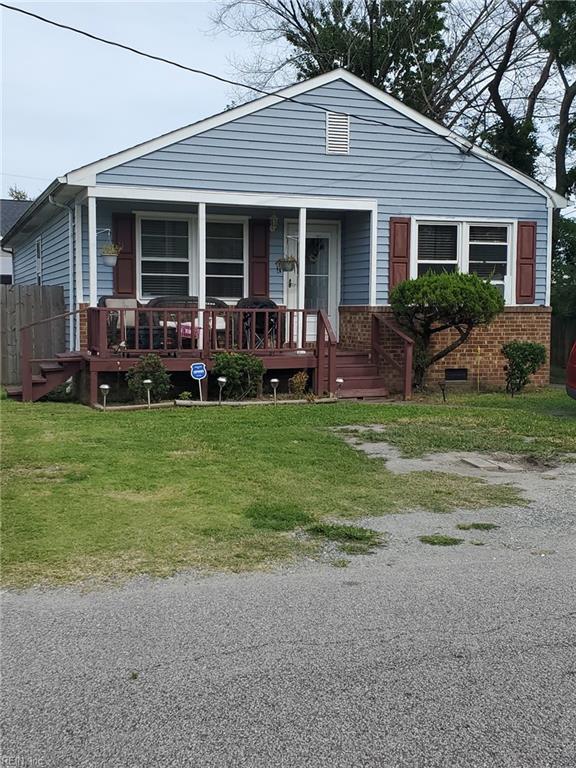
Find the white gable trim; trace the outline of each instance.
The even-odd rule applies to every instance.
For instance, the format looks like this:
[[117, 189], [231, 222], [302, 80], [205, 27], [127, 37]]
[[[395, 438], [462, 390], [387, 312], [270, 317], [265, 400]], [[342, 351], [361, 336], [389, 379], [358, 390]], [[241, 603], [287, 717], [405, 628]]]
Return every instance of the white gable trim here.
[[486, 162], [525, 186], [546, 197], [555, 207], [562, 208], [568, 204], [567, 200], [549, 188], [513, 168], [496, 157], [459, 136], [449, 129], [434, 121], [358, 77], [343, 69], [337, 69], [283, 89], [274, 94], [267, 95], [235, 108], [168, 133], [74, 170], [67, 174], [67, 183], [93, 186], [96, 182], [95, 178], [97, 174], [161, 149], [168, 146], [282, 102], [287, 98], [293, 98], [338, 80], [346, 82], [435, 134], [444, 138], [452, 144]]

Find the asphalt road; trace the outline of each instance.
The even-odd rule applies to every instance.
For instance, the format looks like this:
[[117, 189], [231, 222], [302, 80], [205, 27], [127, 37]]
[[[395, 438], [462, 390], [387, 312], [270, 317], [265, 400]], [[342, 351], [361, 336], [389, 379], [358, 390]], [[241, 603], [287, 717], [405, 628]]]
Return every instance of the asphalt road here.
[[[530, 488], [535, 501], [531, 508], [445, 515], [414, 513], [369, 521], [391, 535], [388, 547], [371, 556], [355, 558], [346, 569], [311, 562], [272, 573], [199, 578], [190, 574], [163, 581], [138, 579], [122, 587], [84, 593], [73, 589], [9, 593], [3, 596], [3, 765], [140, 768], [236, 766], [342, 768], [394, 767], [427, 768], [574, 768], [576, 764], [576, 535], [576, 470], [575, 465]], [[454, 533], [455, 522], [478, 520], [499, 522], [498, 532], [462, 534], [485, 542], [485, 546], [430, 547], [418, 542], [417, 535], [435, 532]]]

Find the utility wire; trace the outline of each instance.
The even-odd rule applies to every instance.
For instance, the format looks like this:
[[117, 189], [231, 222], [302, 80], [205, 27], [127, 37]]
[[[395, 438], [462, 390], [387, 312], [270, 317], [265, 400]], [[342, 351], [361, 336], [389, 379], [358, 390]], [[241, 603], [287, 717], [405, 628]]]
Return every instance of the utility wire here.
[[[61, 29], [67, 30], [101, 43], [122, 49], [143, 57], [173, 66], [185, 71], [210, 78], [226, 84], [251, 90], [266, 96], [274, 96], [284, 101], [306, 106], [316, 109], [328, 115], [329, 111], [318, 104], [300, 101], [292, 97], [285, 96], [277, 92], [272, 92], [218, 75], [201, 69], [190, 67], [175, 61], [143, 51], [137, 48], [115, 41], [107, 39], [78, 28], [58, 22], [30, 11], [0, 2], [0, 6]], [[367, 123], [389, 128], [405, 130], [424, 136], [430, 135], [428, 131], [406, 126], [394, 125], [353, 113], [340, 113]]]

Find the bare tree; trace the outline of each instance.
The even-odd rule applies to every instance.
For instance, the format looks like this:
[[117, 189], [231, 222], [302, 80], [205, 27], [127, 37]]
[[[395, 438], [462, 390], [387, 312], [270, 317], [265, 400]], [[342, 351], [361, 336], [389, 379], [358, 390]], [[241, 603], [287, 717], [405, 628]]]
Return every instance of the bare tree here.
[[254, 43], [254, 58], [234, 63], [247, 83], [270, 89], [332, 69], [339, 64], [476, 142], [485, 145], [508, 162], [529, 173], [536, 173], [545, 178], [555, 172], [557, 192], [568, 195], [576, 181], [574, 167], [575, 136], [574, 101], [576, 94], [576, 4], [569, 0], [456, 0], [432, 4], [409, 0], [397, 4], [383, 0], [224, 0], [215, 18], [216, 26], [231, 33], [245, 35]]

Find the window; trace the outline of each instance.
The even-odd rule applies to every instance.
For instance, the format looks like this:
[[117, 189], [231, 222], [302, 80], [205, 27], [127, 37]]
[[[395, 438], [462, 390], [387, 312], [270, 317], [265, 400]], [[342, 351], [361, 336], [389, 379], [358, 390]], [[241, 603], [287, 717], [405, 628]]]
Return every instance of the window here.
[[418, 276], [428, 273], [452, 272], [456, 271], [458, 264], [458, 251], [457, 247], [458, 235], [458, 227], [454, 225], [439, 225], [421, 224], [418, 228]]
[[190, 269], [189, 246], [190, 239], [189, 222], [184, 220], [141, 219], [141, 294], [143, 298], [168, 295], [190, 295]]
[[349, 154], [350, 134], [349, 114], [326, 112], [326, 152], [329, 154]]
[[207, 296], [228, 300], [237, 300], [243, 297], [244, 292], [245, 259], [244, 234], [245, 226], [243, 222], [209, 221], [206, 226], [206, 292]]
[[36, 275], [36, 279], [37, 285], [42, 285], [42, 242], [41, 238], [38, 238], [35, 243], [35, 253]]
[[500, 289], [505, 296], [505, 281], [508, 270], [508, 228], [504, 226], [470, 225], [468, 243], [469, 248], [468, 261], [468, 272], [477, 274], [484, 279], [489, 279], [491, 283]]
[[412, 269], [412, 276], [430, 273], [453, 272], [457, 271], [476, 274], [483, 279], [488, 280], [499, 289], [508, 303], [513, 303], [510, 278], [511, 270], [510, 258], [512, 225], [500, 223], [476, 223], [464, 222], [444, 223], [417, 223], [417, 232], [416, 263]]

